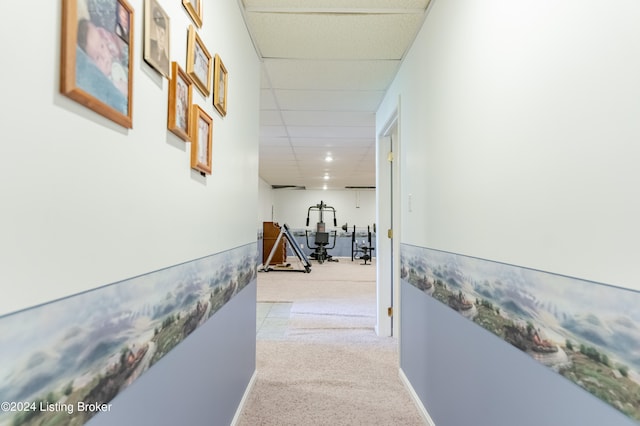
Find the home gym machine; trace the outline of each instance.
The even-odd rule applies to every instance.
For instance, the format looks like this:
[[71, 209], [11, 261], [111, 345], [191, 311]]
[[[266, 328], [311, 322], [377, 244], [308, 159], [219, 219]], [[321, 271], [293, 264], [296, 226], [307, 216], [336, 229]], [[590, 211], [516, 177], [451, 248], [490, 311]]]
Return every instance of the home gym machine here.
[[328, 254], [327, 250], [335, 248], [337, 234], [335, 230], [333, 232], [333, 244], [329, 247], [330, 234], [326, 231], [324, 219], [324, 212], [329, 210], [333, 212], [333, 218], [334, 226], [337, 226], [336, 213], [334, 208], [325, 204], [322, 200], [319, 204], [309, 207], [306, 222], [306, 226], [309, 227], [310, 218], [310, 214], [313, 210], [319, 212], [319, 221], [316, 226], [315, 239], [313, 248], [309, 243], [309, 234], [308, 230], [305, 230], [305, 235], [307, 247], [314, 249], [314, 252], [309, 255], [310, 258], [317, 260], [321, 264], [325, 261], [339, 261]]
[[[354, 224], [352, 235], [352, 261], [355, 259], [360, 259], [364, 261], [363, 265], [367, 265], [367, 261], [370, 261], [372, 258], [372, 251], [375, 249], [372, 245], [372, 234], [370, 226], [367, 226], [367, 243], [366, 245], [363, 239], [362, 244], [358, 244], [356, 237], [356, 227]], [[346, 223], [341, 227], [346, 233], [348, 230], [348, 224]], [[375, 223], [373, 227], [375, 233]]]

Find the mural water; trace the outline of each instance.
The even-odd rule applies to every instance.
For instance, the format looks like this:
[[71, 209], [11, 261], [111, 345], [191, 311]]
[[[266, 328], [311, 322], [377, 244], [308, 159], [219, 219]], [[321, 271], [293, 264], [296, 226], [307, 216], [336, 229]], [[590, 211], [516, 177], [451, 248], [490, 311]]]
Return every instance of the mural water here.
[[401, 245], [401, 279], [428, 294], [542, 363], [632, 418], [640, 422], [640, 293], [634, 291], [520, 267], [415, 246]]
[[0, 426], [37, 425], [81, 425], [97, 413], [110, 410], [113, 398], [212, 316], [241, 290], [256, 279], [257, 249], [255, 243], [120, 282], [0, 318]]

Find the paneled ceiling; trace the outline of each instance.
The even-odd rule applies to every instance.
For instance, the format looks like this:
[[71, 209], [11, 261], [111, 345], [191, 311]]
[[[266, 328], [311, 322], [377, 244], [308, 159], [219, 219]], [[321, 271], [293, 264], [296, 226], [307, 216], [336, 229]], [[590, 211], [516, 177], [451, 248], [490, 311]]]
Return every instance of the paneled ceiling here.
[[304, 187], [308, 189], [343, 189], [347, 187], [375, 187], [375, 113], [405, 54], [423, 22], [429, 0], [240, 0], [246, 23], [258, 54], [262, 59], [259, 172], [261, 178], [274, 187]]

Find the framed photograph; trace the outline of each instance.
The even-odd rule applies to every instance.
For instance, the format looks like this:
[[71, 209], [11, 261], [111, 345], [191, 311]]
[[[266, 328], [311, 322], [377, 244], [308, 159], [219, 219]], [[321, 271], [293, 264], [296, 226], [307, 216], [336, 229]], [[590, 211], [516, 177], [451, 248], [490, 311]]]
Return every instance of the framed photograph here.
[[191, 18], [198, 28], [202, 28], [202, 0], [182, 0], [183, 5], [187, 11]]
[[192, 102], [192, 89], [193, 85], [191, 80], [183, 69], [179, 66], [177, 62], [172, 62], [172, 76], [169, 86], [168, 111], [168, 129], [185, 141], [190, 141], [190, 114]]
[[144, 39], [144, 60], [151, 66], [164, 76], [170, 79], [170, 21], [169, 17], [159, 4], [157, 0], [145, 0], [145, 16]]
[[126, 0], [62, 0], [62, 18], [60, 92], [73, 100], [126, 128], [132, 128], [133, 34], [134, 13], [132, 8]]
[[222, 116], [226, 116], [227, 106], [227, 99], [228, 75], [227, 70], [218, 54], [216, 54], [214, 64], [214, 81], [213, 102], [214, 106]]
[[192, 137], [191, 148], [191, 168], [210, 175], [212, 171], [212, 152], [211, 154], [212, 143], [213, 119], [199, 106], [194, 104], [192, 108], [192, 120], [191, 133]]
[[192, 79], [194, 83], [204, 96], [207, 98], [211, 90], [212, 66], [213, 61], [211, 55], [197, 33], [194, 27], [190, 24], [188, 32], [187, 59], [187, 73]]

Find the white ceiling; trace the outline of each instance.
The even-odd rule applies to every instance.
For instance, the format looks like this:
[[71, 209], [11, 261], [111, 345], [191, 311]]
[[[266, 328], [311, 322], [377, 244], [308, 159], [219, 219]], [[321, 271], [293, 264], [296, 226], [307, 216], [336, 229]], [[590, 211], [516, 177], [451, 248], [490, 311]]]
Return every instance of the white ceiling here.
[[[286, 185], [303, 186], [309, 189], [343, 189], [347, 187], [375, 187], [375, 113], [405, 54], [422, 24], [429, 0], [240, 0], [246, 23], [258, 54], [262, 59], [260, 146], [259, 172], [262, 179], [274, 186]], [[334, 158], [332, 162], [324, 161], [328, 153]]]

